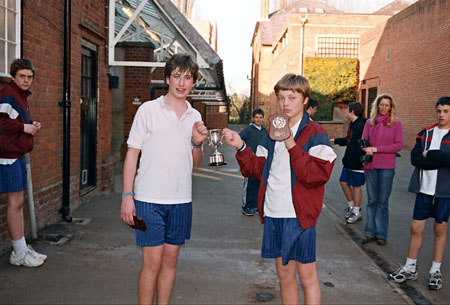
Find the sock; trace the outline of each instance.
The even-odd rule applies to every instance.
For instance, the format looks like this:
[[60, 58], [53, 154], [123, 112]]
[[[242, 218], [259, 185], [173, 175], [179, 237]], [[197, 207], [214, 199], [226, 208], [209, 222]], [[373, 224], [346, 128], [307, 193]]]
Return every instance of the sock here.
[[357, 206], [353, 207], [353, 212], [356, 214], [360, 213], [361, 208], [359, 207], [355, 207]]
[[440, 273], [440, 269], [441, 263], [436, 263], [438, 262], [433, 261], [429, 273], [432, 274], [436, 273], [438, 270]]
[[17, 240], [13, 240], [11, 241], [12, 243], [13, 249], [16, 254], [17, 255], [18, 255], [26, 251], [27, 251], [27, 245], [24, 237], [20, 238], [22, 239]]
[[354, 201], [349, 201], [347, 202], [349, 207], [352, 208], [354, 205]]
[[411, 259], [407, 257], [407, 258], [406, 262], [403, 268], [406, 271], [411, 272], [415, 272], [416, 270], [416, 265], [417, 259]]

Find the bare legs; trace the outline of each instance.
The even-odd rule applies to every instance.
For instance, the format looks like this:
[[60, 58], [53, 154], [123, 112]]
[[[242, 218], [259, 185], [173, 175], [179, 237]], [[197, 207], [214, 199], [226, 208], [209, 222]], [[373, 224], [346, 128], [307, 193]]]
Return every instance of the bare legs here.
[[7, 192], [7, 220], [9, 235], [12, 240], [18, 240], [24, 237], [24, 230], [23, 207], [23, 203], [24, 199], [23, 190], [18, 192]]
[[[409, 246], [408, 257], [411, 259], [417, 259], [420, 250], [422, 245], [423, 239], [423, 233], [425, 229], [426, 225], [426, 220], [413, 220], [411, 227], [411, 233]], [[446, 245], [446, 240], [447, 222], [442, 222], [441, 224], [434, 222], [434, 231], [435, 235], [434, 242], [434, 250], [433, 261], [440, 263], [442, 262]]]
[[349, 186], [346, 182], [340, 182], [341, 187], [348, 202], [349, 201], [354, 201], [354, 205], [355, 207], [359, 207], [361, 206], [362, 198], [362, 190], [360, 186], [358, 187], [353, 187]]
[[143, 262], [139, 278], [138, 290], [139, 304], [152, 304], [156, 292], [157, 299], [156, 297], [157, 304], [169, 304], [171, 293], [175, 279], [178, 256], [180, 246], [176, 245], [164, 244], [164, 245], [152, 247], [142, 247]]
[[316, 263], [303, 264], [292, 260], [286, 265], [282, 265], [282, 260], [279, 256], [276, 260], [277, 273], [280, 281], [281, 298], [283, 304], [299, 304], [299, 300], [298, 285], [296, 273], [298, 271], [304, 295], [304, 304], [321, 304], [321, 296], [320, 289], [316, 267]]

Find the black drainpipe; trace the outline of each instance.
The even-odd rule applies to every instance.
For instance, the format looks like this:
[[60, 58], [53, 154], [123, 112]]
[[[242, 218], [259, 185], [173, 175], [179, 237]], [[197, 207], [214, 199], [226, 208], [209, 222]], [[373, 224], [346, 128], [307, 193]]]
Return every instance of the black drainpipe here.
[[20, 29], [20, 37], [21, 41], [20, 48], [20, 58], [23, 58], [23, 36], [24, 38], [23, 32], [23, 28], [24, 24], [23, 19], [24, 13], [24, 4], [22, 0], [20, 6], [22, 7], [20, 8], [21, 12], [21, 17], [20, 24], [21, 22]]
[[70, 97], [70, 80], [71, 72], [70, 68], [71, 54], [71, 0], [64, 0], [64, 56], [63, 63], [64, 61], [63, 72], [63, 100], [59, 104], [63, 109], [63, 183], [62, 202], [62, 206], [60, 210], [63, 220], [67, 222], [71, 222], [72, 218], [70, 215], [70, 124], [71, 120], [70, 115], [71, 104]]

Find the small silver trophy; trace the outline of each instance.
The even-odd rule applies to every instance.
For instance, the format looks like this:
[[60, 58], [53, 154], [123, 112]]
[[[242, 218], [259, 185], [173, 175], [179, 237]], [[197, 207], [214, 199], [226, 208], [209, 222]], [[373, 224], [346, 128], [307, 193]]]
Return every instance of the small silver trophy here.
[[215, 166], [226, 165], [227, 163], [225, 162], [223, 154], [218, 151], [218, 147], [222, 144], [223, 134], [221, 129], [210, 129], [212, 130], [208, 130], [208, 134], [209, 144], [210, 145], [214, 147], [214, 152], [210, 157], [210, 166]]

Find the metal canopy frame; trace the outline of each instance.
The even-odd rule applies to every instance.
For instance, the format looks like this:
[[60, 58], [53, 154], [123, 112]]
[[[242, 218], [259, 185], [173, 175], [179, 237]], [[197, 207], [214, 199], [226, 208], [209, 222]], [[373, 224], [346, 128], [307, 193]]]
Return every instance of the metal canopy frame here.
[[[109, 0], [109, 36], [108, 57], [110, 66], [128, 66], [151, 67], [152, 71], [158, 67], [164, 67], [166, 59], [174, 54], [182, 52], [190, 54], [196, 59], [200, 69], [199, 78], [196, 85], [201, 85], [205, 87], [218, 87], [215, 95], [205, 93], [195, 90], [191, 97], [209, 100], [226, 100], [225, 88], [221, 88], [220, 79], [215, 66], [208, 64], [194, 44], [190, 42], [185, 33], [168, 14], [165, 10], [161, 2], [170, 0]], [[154, 48], [154, 61], [115, 61], [115, 48], [118, 43], [123, 43], [125, 42], [143, 42], [150, 43]]]

